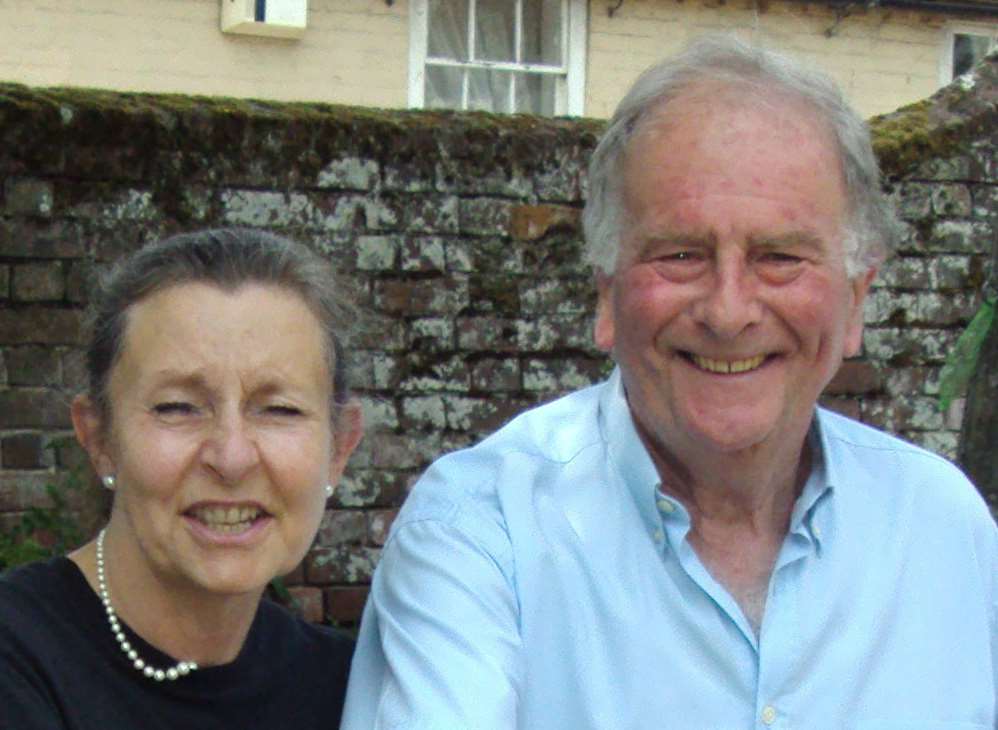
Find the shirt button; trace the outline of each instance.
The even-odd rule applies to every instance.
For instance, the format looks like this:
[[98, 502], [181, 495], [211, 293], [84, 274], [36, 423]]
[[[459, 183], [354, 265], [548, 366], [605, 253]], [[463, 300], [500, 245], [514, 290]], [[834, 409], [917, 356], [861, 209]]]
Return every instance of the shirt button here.
[[822, 535], [820, 527], [816, 524], [812, 524], [811, 528], [812, 532], [815, 537], [820, 539]]
[[775, 708], [770, 705], [766, 705], [763, 709], [761, 713], [761, 719], [764, 724], [768, 725], [772, 724], [775, 720], [777, 715]]
[[669, 500], [663, 499], [659, 499], [657, 502], [657, 506], [660, 511], [666, 514], [670, 514], [674, 512], [675, 507]]
[[664, 534], [662, 530], [658, 529], [653, 533], [653, 537], [654, 541], [658, 543], [662, 542], [664, 538]]

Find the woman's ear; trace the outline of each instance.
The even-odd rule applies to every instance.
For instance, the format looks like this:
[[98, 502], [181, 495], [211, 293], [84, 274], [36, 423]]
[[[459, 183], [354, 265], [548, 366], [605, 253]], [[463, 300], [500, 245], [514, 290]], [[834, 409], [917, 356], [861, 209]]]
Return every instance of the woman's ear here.
[[101, 479], [109, 475], [115, 475], [115, 466], [107, 451], [106, 442], [105, 425], [98, 406], [87, 395], [77, 395], [71, 403], [70, 412], [75, 434], [78, 441], [88, 454], [93, 467]]
[[362, 438], [363, 432], [363, 413], [361, 404], [357, 399], [351, 398], [348, 402], [338, 407], [338, 412], [334, 422], [333, 445], [330, 468], [330, 482], [334, 484], [339, 480], [349, 458]]

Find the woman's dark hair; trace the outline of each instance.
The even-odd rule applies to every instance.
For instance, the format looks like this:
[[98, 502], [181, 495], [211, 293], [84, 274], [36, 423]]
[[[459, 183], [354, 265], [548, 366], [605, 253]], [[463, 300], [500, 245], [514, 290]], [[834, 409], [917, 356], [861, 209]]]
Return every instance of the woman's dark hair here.
[[108, 387], [111, 370], [121, 355], [129, 308], [139, 301], [163, 289], [180, 284], [203, 283], [228, 291], [253, 283], [277, 286], [296, 293], [305, 301], [319, 321], [325, 335], [327, 364], [332, 382], [334, 423], [339, 408], [349, 397], [344, 345], [357, 322], [356, 310], [342, 283], [330, 264], [303, 245], [270, 233], [246, 228], [224, 228], [180, 234], [149, 244], [122, 260], [104, 275], [92, 297], [87, 319], [88, 338], [86, 355], [89, 395], [97, 407], [105, 425], [111, 423]]

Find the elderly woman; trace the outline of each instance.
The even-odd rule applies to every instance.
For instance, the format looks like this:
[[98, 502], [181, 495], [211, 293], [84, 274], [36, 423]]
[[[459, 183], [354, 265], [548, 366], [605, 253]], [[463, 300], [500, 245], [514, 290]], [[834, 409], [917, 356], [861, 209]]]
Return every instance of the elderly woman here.
[[109, 522], [96, 539], [68, 556], [20, 568], [0, 578], [0, 726], [22, 730], [62, 728], [336, 728], [353, 644], [330, 629], [305, 623], [261, 597], [269, 581], [296, 568], [315, 536], [326, 502], [361, 434], [361, 411], [347, 393], [341, 341], [349, 310], [326, 263], [305, 248], [272, 235], [246, 230], [218, 230], [177, 236], [146, 247], [119, 265], [96, 296], [88, 354], [89, 392], [72, 401], [74, 429], [102, 483], [115, 494]]

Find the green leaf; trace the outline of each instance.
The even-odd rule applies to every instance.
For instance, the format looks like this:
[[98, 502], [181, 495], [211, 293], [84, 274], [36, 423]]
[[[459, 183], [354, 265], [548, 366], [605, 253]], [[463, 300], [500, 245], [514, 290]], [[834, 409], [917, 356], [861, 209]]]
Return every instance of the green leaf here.
[[965, 394], [969, 382], [974, 372], [982, 345], [995, 319], [995, 300], [986, 299], [957, 341], [940, 373], [939, 408], [944, 412], [948, 409], [953, 400]]

